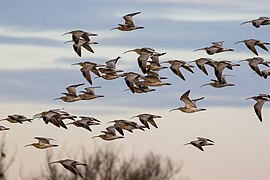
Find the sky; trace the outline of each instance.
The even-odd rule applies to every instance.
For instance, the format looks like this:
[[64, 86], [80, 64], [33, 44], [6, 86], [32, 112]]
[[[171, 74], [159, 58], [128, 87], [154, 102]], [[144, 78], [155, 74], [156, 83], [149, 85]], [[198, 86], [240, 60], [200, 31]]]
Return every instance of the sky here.
[[[47, 125], [41, 120], [36, 120], [31, 123], [13, 124], [4, 121], [0, 124], [12, 129], [7, 132], [0, 132], [5, 137], [10, 155], [16, 150], [16, 160], [10, 169], [8, 175], [9, 179], [19, 179], [20, 174], [26, 177], [33, 172], [33, 169], [45, 166], [45, 152], [32, 148], [24, 148], [24, 145], [34, 142], [34, 136], [53, 137], [60, 147], [53, 150], [56, 159], [75, 157], [74, 153], [66, 152], [66, 148], [75, 151], [83, 147], [90, 150], [99, 144], [120, 147], [122, 151], [128, 154], [134, 152], [141, 155], [151, 151], [173, 158], [177, 163], [183, 162], [181, 177], [187, 177], [191, 180], [207, 179], [212, 180], [243, 179], [248, 180], [269, 178], [269, 154], [270, 147], [266, 140], [269, 136], [269, 128], [270, 106], [266, 103], [263, 109], [263, 123], [259, 122], [253, 110], [254, 101], [244, 101], [247, 97], [269, 92], [269, 79], [264, 79], [253, 73], [247, 64], [243, 62], [232, 70], [225, 70], [225, 74], [230, 74], [227, 80], [236, 86], [220, 89], [216, 89], [209, 86], [199, 87], [214, 78], [213, 70], [207, 66], [209, 76], [204, 75], [196, 66], [193, 74], [183, 71], [186, 81], [181, 80], [168, 69], [163, 70], [159, 73], [168, 78], [165, 82], [171, 82], [171, 86], [160, 87], [154, 92], [143, 94], [135, 94], [123, 91], [127, 88], [123, 79], [108, 81], [101, 79], [93, 79], [93, 85], [102, 87], [95, 92], [106, 97], [85, 102], [66, 103], [52, 100], [60, 96], [70, 84], [85, 83], [84, 87], [89, 86], [81, 74], [78, 66], [71, 66], [74, 62], [91, 61], [101, 64], [110, 59], [121, 57], [117, 65], [120, 70], [140, 72], [136, 61], [137, 55], [133, 53], [122, 54], [127, 50], [149, 46], [159, 52], [167, 52], [160, 60], [178, 59], [190, 61], [203, 57], [207, 57], [217, 60], [229, 60], [234, 62], [255, 56], [242, 44], [233, 44], [240, 40], [253, 38], [269, 42], [268, 34], [270, 26], [264, 26], [258, 29], [249, 24], [239, 25], [243, 22], [263, 16], [269, 16], [267, 13], [270, 2], [245, 0], [236, 1], [226, 0], [206, 0], [202, 2], [198, 0], [156, 0], [132, 1], [80, 0], [76, 1], [66, 0], [53, 1], [17, 0], [0, 0], [0, 77], [0, 94], [1, 120], [11, 114], [22, 114], [30, 118], [36, 113], [55, 108], [62, 108], [74, 115], [84, 115], [96, 117], [102, 121], [101, 126], [94, 127], [91, 133], [79, 128], [71, 127], [67, 130], [57, 128], [51, 124]], [[137, 131], [132, 134], [127, 133], [124, 139], [107, 143], [99, 139], [91, 139], [91, 137], [98, 134], [108, 126], [107, 122], [116, 119], [127, 119], [141, 113], [161, 114], [161, 119], [156, 120], [159, 129], [152, 128], [144, 132]], [[80, 29], [99, 34], [91, 39], [100, 43], [92, 46], [94, 54], [83, 50], [81, 59], [73, 50], [71, 45], [63, 42], [70, 40], [70, 36], [61, 34], [76, 29]], [[207, 108], [205, 112], [186, 114], [179, 111], [169, 112], [169, 110], [184, 105], [178, 98], [189, 89], [191, 98], [205, 97], [197, 106]], [[119, 23], [123, 23], [122, 15], [138, 11], [142, 13], [133, 18], [137, 26], [144, 26], [144, 29], [128, 32], [108, 31]], [[234, 49], [234, 52], [226, 52], [210, 56], [203, 51], [192, 52], [193, 50], [210, 45], [214, 41], [224, 41], [224, 47]], [[207, 137], [216, 141], [214, 146], [205, 148], [205, 152], [201, 152], [193, 146], [181, 146], [198, 136]], [[269, 53], [261, 49], [257, 49], [260, 56], [268, 61]], [[19, 169], [20, 173], [14, 174], [12, 172]], [[33, 155], [36, 161], [29, 159]]]

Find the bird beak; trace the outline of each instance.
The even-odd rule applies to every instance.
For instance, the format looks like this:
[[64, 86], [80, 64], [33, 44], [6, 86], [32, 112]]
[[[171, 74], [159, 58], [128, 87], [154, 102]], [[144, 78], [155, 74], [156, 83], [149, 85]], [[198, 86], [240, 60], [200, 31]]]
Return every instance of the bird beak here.
[[136, 116], [134, 116], [129, 119], [132, 119], [136, 117], [138, 117], [138, 115]]
[[203, 87], [209, 85], [210, 85], [210, 83], [206, 84], [204, 84], [199, 87]]
[[95, 138], [99, 137], [101, 136], [93, 136], [92, 139]]
[[204, 48], [198, 48], [200, 49], [196, 49], [192, 52], [200, 51], [198, 50], [204, 50]]
[[70, 34], [72, 32], [67, 32], [61, 35], [63, 35], [63, 36], [67, 34]]
[[33, 115], [33, 119], [40, 118], [42, 117], [42, 114], [40, 113], [36, 113], [38, 114]]
[[169, 112], [177, 110], [179, 110], [179, 108], [174, 108], [176, 109], [171, 109]]
[[190, 144], [192, 143], [187, 143], [182, 146], [185, 146]]
[[110, 121], [106, 124], [113, 123], [114, 123], [114, 121]]
[[240, 43], [245, 41], [239, 41], [234, 43], [235, 44]]
[[70, 125], [74, 123], [72, 122], [68, 123], [64, 125]]
[[124, 52], [123, 54], [130, 52], [133, 52], [135, 50], [133, 49], [134, 50], [129, 50]]
[[56, 98], [54, 99], [52, 100], [54, 101], [62, 98]]
[[110, 30], [110, 31], [115, 29], [119, 29], [116, 27], [111, 29]]
[[64, 42], [64, 44], [68, 43], [73, 42], [73, 40], [69, 40], [69, 41]]
[[23, 147], [32, 146], [32, 144], [28, 144]]
[[247, 21], [242, 23], [241, 24], [241, 25], [252, 22], [253, 21]]
[[251, 97], [247, 98], [244, 100], [248, 100], [253, 98]]
[[54, 162], [50, 162], [49, 165], [53, 164], [54, 163], [59, 163], [61, 161], [56, 161]]
[[80, 63], [73, 63], [75, 64], [71, 64], [71, 66], [76, 65], [80, 65]]

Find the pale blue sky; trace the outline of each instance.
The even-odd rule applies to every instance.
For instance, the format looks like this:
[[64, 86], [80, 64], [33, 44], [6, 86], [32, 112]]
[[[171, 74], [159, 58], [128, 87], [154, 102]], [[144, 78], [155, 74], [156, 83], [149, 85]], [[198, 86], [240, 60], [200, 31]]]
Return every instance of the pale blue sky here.
[[[0, 0], [0, 47], [1, 53], [0, 60], [0, 99], [1, 111], [0, 118], [4, 118], [10, 114], [23, 114], [29, 117], [38, 112], [50, 109], [63, 107], [72, 114], [93, 116], [102, 120], [102, 125], [89, 134], [82, 129], [70, 127], [68, 131], [57, 128], [51, 125], [46, 125], [41, 121], [20, 125], [3, 122], [0, 123], [12, 129], [4, 134], [9, 141], [8, 148], [12, 152], [14, 148], [18, 148], [17, 160], [9, 172], [19, 168], [31, 154], [38, 158], [35, 162], [28, 162], [26, 166], [22, 168], [22, 174], [28, 175], [34, 167], [42, 167], [45, 153], [31, 148], [22, 147], [33, 141], [33, 136], [47, 136], [57, 139], [60, 147], [54, 150], [55, 154], [64, 158], [69, 155], [63, 152], [64, 147], [70, 147], [74, 146], [92, 148], [97, 144], [102, 145], [108, 142], [90, 139], [107, 126], [106, 122], [115, 119], [128, 119], [137, 114], [145, 112], [162, 115], [162, 119], [156, 121], [159, 128], [127, 135], [123, 141], [113, 142], [108, 144], [122, 147], [126, 154], [135, 150], [140, 154], [151, 150], [184, 162], [183, 176], [193, 180], [205, 179], [212, 180], [243, 179], [248, 180], [269, 178], [269, 160], [267, 154], [270, 149], [269, 145], [265, 143], [265, 139], [269, 137], [269, 105], [265, 104], [263, 111], [264, 122], [260, 123], [252, 109], [254, 101], [244, 101], [246, 97], [269, 92], [269, 82], [253, 73], [247, 64], [243, 63], [232, 71], [225, 70], [226, 74], [235, 75], [226, 79], [237, 86], [220, 89], [209, 87], [199, 88], [203, 84], [207, 83], [214, 77], [212, 68], [207, 68], [210, 75], [206, 76], [196, 67], [193, 74], [183, 71], [186, 81], [182, 81], [167, 69], [162, 71], [161, 75], [169, 77], [166, 81], [172, 83], [172, 86], [157, 88], [156, 92], [144, 94], [134, 94], [123, 91], [127, 88], [123, 79], [108, 81], [101, 79], [93, 79], [94, 85], [102, 85], [101, 89], [96, 90], [96, 94], [102, 94], [106, 97], [87, 102], [77, 102], [68, 104], [60, 101], [53, 101], [54, 98], [59, 97], [68, 85], [78, 83], [87, 83], [81, 75], [79, 67], [69, 66], [73, 63], [87, 60], [101, 63], [119, 56], [123, 57], [119, 60], [119, 69], [140, 72], [137, 65], [135, 53], [122, 54], [127, 50], [139, 47], [151, 47], [160, 52], [168, 52], [160, 60], [179, 59], [189, 61], [202, 57], [209, 57], [215, 60], [230, 60], [234, 62], [255, 56], [242, 44], [233, 44], [237, 41], [252, 38], [270, 42], [269, 34], [270, 26], [265, 26], [257, 29], [249, 24], [241, 26], [241, 22], [257, 18], [261, 16], [268, 16], [270, 2], [256, 1], [207, 0], [202, 2], [198, 0], [143, 1], [67, 0], [54, 1], [16, 0]], [[81, 59], [75, 54], [70, 44], [63, 43], [71, 38], [61, 34], [74, 29], [80, 29], [99, 34], [93, 40], [100, 43], [92, 46], [96, 53], [91, 54], [83, 50]], [[169, 112], [169, 110], [182, 105], [179, 99], [180, 95], [191, 88], [191, 97], [206, 97], [197, 104], [208, 111], [193, 114], [184, 114], [180, 112]], [[123, 22], [122, 15], [138, 11], [142, 13], [133, 18], [137, 25], [144, 26], [143, 30], [128, 32], [108, 31], [112, 28]], [[194, 49], [209, 46], [212, 41], [221, 41], [224, 40], [224, 47], [233, 48], [234, 52], [223, 53], [210, 56], [203, 52], [193, 52]], [[216, 145], [208, 148], [202, 153], [192, 147], [182, 147], [183, 144], [192, 140], [197, 136], [205, 136], [216, 141]], [[259, 55], [269, 61], [269, 52], [258, 49]], [[18, 179], [19, 177], [9, 173], [10, 177]], [[73, 139], [69, 143], [68, 138]]]

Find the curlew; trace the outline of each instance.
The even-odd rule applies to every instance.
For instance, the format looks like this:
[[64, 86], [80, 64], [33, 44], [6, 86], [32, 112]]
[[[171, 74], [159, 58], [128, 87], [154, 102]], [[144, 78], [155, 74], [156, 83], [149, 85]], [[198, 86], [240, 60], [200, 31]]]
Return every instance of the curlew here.
[[39, 137], [33, 137], [38, 140], [38, 143], [34, 143], [26, 145], [25, 146], [25, 147], [30, 146], [34, 146], [36, 148], [40, 149], [44, 149], [52, 147], [56, 147], [59, 145], [51, 144], [50, 143], [51, 139], [52, 141], [56, 141], [55, 140], [51, 138]]
[[209, 85], [215, 88], [221, 88], [230, 86], [234, 86], [234, 84], [228, 83], [227, 82], [225, 78], [225, 76], [230, 76], [228, 75], [222, 75], [221, 80], [219, 80], [211, 79], [212, 82], [205, 84], [204, 84], [200, 87], [203, 87]]
[[265, 102], [270, 101], [270, 96], [266, 94], [260, 94], [257, 96], [253, 96], [245, 99], [247, 100], [252, 99], [256, 101], [255, 105], [253, 107], [256, 114], [260, 121], [262, 122], [262, 106], [263, 106]]
[[215, 67], [214, 63], [213, 65], [213, 60], [210, 58], [200, 58], [193, 61], [188, 62], [190, 63], [195, 62], [197, 66], [204, 74], [208, 75], [208, 73], [205, 67], [206, 64], [212, 67]]
[[85, 91], [79, 91], [83, 93], [84, 94], [81, 94], [77, 95], [79, 96], [81, 100], [90, 100], [101, 97], [104, 97], [104, 95], [97, 95], [94, 93], [94, 89], [96, 88], [100, 88], [102, 86], [98, 86], [94, 87], [89, 87], [85, 88], [84, 87]]
[[247, 40], [243, 40], [236, 42], [235, 43], [235, 44], [242, 43], [242, 42], [245, 43], [246, 47], [250, 50], [255, 54], [258, 56], [258, 53], [255, 47], [256, 46], [258, 46], [266, 51], [268, 51], [268, 50], [265, 45], [269, 45], [270, 43], [264, 42], [260, 40], [252, 39], [245, 39]]
[[81, 84], [76, 84], [68, 86], [66, 89], [68, 92], [66, 93], [62, 93], [62, 94], [66, 95], [58, 98], [53, 99], [56, 100], [60, 99], [66, 102], [74, 102], [82, 99], [77, 95], [76, 90], [77, 87], [84, 85], [84, 83], [79, 83]]
[[95, 125], [100, 125], [100, 121], [97, 119], [93, 117], [83, 116], [78, 116], [82, 119], [78, 120], [77, 120], [73, 122], [65, 124], [67, 125], [73, 125], [77, 127], [81, 127], [89, 131], [92, 131], [90, 127], [90, 126]]
[[124, 138], [124, 136], [120, 136], [116, 135], [116, 130], [114, 126], [110, 126], [106, 128], [106, 131], [100, 131], [105, 134], [102, 134], [97, 136], [91, 137], [94, 138], [99, 137], [104, 140], [106, 141], [110, 141], [118, 139]]
[[54, 163], [58, 163], [62, 164], [64, 168], [68, 170], [77, 176], [78, 174], [82, 179], [83, 177], [83, 176], [80, 172], [77, 167], [77, 165], [87, 166], [87, 164], [78, 162], [79, 161], [68, 159], [64, 159], [66, 160], [59, 160], [54, 162], [50, 162], [49, 165], [53, 164]]
[[214, 141], [211, 140], [207, 138], [197, 137], [197, 140], [192, 141], [183, 145], [184, 146], [191, 144], [192, 145], [198, 148], [199, 150], [204, 151], [203, 146], [205, 146], [214, 145]]
[[72, 30], [74, 31], [70, 31], [63, 34], [64, 35], [68, 34], [72, 34], [72, 39], [76, 45], [77, 43], [78, 45], [79, 40], [81, 40], [81, 38], [86, 41], [90, 41], [89, 35], [90, 36], [97, 36], [97, 34], [88, 32], [81, 30]]
[[212, 55], [216, 53], [218, 53], [230, 51], [234, 51], [235, 50], [228, 48], [224, 48], [223, 46], [223, 42], [225, 41], [221, 41], [219, 42], [212, 42], [212, 46], [208, 47], [200, 48], [193, 51], [193, 52], [201, 50], [205, 50], [207, 54]]
[[221, 61], [213, 61], [213, 63], [215, 66], [214, 71], [218, 81], [221, 83], [227, 83], [222, 81], [224, 80], [223, 75], [222, 73], [225, 68], [232, 70], [233, 70], [233, 67], [238, 66], [240, 66], [240, 64], [234, 63], [230, 62], [232, 61], [223, 60]]
[[71, 41], [67, 41], [64, 43], [74, 42], [73, 47], [74, 51], [76, 52], [79, 57], [81, 57], [81, 47], [83, 47], [87, 50], [92, 53], [94, 53], [94, 51], [91, 47], [90, 44], [98, 44], [98, 42], [94, 42], [82, 39], [79, 39], [78, 43], [75, 43], [72, 39]]
[[124, 134], [123, 130], [126, 130], [132, 133], [133, 133], [134, 128], [135, 129], [139, 129], [144, 131], [144, 128], [145, 126], [138, 125], [136, 122], [125, 120], [114, 120], [107, 123], [115, 123], [114, 126], [117, 131], [123, 136], [124, 136]]
[[182, 73], [181, 74], [180, 67], [181, 67], [187, 70], [192, 73], [194, 73], [192, 69], [191, 68], [195, 67], [191, 65], [190, 65], [186, 62], [182, 60], [168, 60], [170, 61], [161, 62], [164, 63], [169, 63], [171, 65], [170, 68], [174, 74], [175, 74], [182, 79], [185, 80], [185, 78]]
[[244, 61], [248, 62], [249, 65], [251, 69], [255, 72], [260, 76], [262, 76], [262, 73], [259, 68], [258, 65], [261, 64], [265, 65], [265, 66], [269, 67], [269, 63], [270, 63], [269, 61], [266, 61], [262, 58], [258, 57], [253, 57], [255, 58], [249, 58], [244, 60], [240, 60], [239, 62], [243, 62]]
[[29, 119], [22, 115], [15, 114], [13, 115], [8, 115], [8, 117], [4, 119], [1, 119], [0, 121], [7, 121], [11, 123], [21, 123], [21, 124], [26, 121], [31, 122], [32, 119]]
[[201, 111], [205, 111], [207, 109], [201, 108], [197, 108], [196, 103], [198, 101], [204, 99], [204, 97], [199, 98], [191, 100], [189, 97], [190, 90], [189, 90], [183, 94], [180, 98], [180, 100], [184, 102], [185, 104], [185, 106], [183, 107], [181, 107], [170, 110], [170, 112], [175, 110], [179, 110], [186, 113], [192, 113]]
[[142, 29], [145, 27], [139, 27], [134, 24], [133, 20], [133, 16], [134, 16], [141, 13], [142, 12], [134, 12], [136, 13], [131, 13], [124, 16], [123, 17], [125, 21], [125, 24], [117, 24], [120, 26], [110, 29], [111, 30], [117, 29], [121, 31], [130, 31], [138, 29]]
[[270, 25], [270, 18], [268, 17], [259, 17], [259, 18], [248, 21], [246, 21], [240, 24], [242, 25], [247, 23], [251, 23], [254, 27], [258, 28], [263, 25]]
[[5, 127], [1, 125], [0, 126], [0, 131], [10, 130], [10, 128]]
[[81, 62], [72, 64], [72, 66], [75, 65], [80, 65], [81, 67], [80, 72], [81, 70], [82, 74], [87, 81], [92, 85], [92, 79], [90, 73], [90, 71], [94, 73], [96, 75], [100, 77], [100, 74], [97, 68], [98, 67], [104, 66], [104, 65], [93, 63], [94, 62], [84, 61], [86, 62]]
[[137, 117], [138, 117], [140, 121], [146, 128], [150, 129], [150, 127], [148, 123], [148, 122], [156, 128], [158, 128], [157, 124], [155, 123], [154, 118], [161, 118], [161, 116], [157, 115], [150, 114], [146, 113], [142, 113], [144, 114], [141, 114], [131, 117], [131, 119]]

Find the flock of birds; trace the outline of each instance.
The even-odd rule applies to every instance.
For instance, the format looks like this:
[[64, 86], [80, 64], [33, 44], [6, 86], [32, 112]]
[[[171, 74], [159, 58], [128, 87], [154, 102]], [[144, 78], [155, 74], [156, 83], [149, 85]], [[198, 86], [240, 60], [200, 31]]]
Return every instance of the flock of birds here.
[[[201, 87], [209, 85], [215, 88], [222, 88], [235, 85], [227, 82], [225, 78], [227, 75], [222, 72], [226, 69], [232, 69], [241, 65], [227, 60], [217, 61], [210, 58], [200, 58], [190, 62], [176, 59], [160, 62], [159, 58], [167, 53], [156, 52], [153, 48], [145, 47], [128, 50], [124, 53], [134, 52], [138, 54], [137, 62], [142, 74], [134, 72], [125, 72], [116, 68], [116, 65], [120, 57], [109, 60], [104, 64], [99, 64], [88, 61], [75, 63], [71, 65], [79, 65], [82, 75], [90, 85], [93, 85], [93, 74], [98, 78], [102, 78], [106, 80], [111, 80], [123, 77], [127, 87], [125, 91], [129, 90], [133, 93], [147, 93], [157, 90], [153, 87], [168, 86], [172, 84], [164, 82], [167, 78], [159, 75], [159, 71], [169, 68], [162, 64], [168, 64], [172, 72], [181, 79], [185, 81], [185, 78], [180, 70], [181, 69], [194, 73], [192, 63], [195, 63], [200, 70], [206, 75], [208, 75], [205, 65], [207, 65], [213, 68], [216, 79], [211, 79], [211, 83], [203, 84]], [[23, 115], [13, 114], [1, 120], [0, 121], [7, 121], [11, 123], [17, 123], [30, 122], [34, 119], [42, 119], [46, 124], [50, 123], [60, 128], [61, 127], [67, 129], [67, 125], [72, 125], [92, 131], [91, 126], [100, 125], [101, 121], [93, 117], [72, 115], [62, 109], [51, 109], [33, 115], [33, 118], [28, 118]], [[131, 132], [136, 129], [144, 131], [150, 129], [150, 125], [158, 129], [158, 127], [154, 119], [161, 118], [161, 116], [147, 113], [143, 113], [130, 118], [138, 118], [142, 124], [127, 120], [114, 120], [107, 123], [113, 123], [113, 125], [109, 126], [99, 135], [92, 137], [94, 138], [98, 137], [104, 140], [109, 141], [124, 138], [124, 130]], [[265, 45], [269, 45], [269, 43], [254, 39], [247, 39], [236, 42], [235, 44], [243, 42], [247, 47], [256, 57], [241, 60], [240, 62], [246, 61], [254, 72], [261, 77], [266, 78], [270, 75], [270, 69], [261, 71], [259, 67], [261, 65], [269, 67], [270, 62], [258, 57], [258, 53], [255, 47], [258, 46], [264, 50], [268, 51]], [[80, 83], [66, 87], [67, 92], [63, 92], [61, 97], [55, 98], [69, 103], [82, 100], [91, 100], [105, 96], [102, 95], [96, 95], [94, 91], [101, 86], [90, 86], [84, 88], [84, 91], [77, 92], [77, 88], [86, 84]], [[98, 36], [97, 34], [79, 30], [73, 30], [62, 35], [71, 34], [73, 39], [64, 43], [72, 42], [75, 53], [81, 57], [83, 48], [92, 53], [95, 53], [90, 45], [99, 43], [90, 40], [90, 37]], [[184, 102], [184, 106], [172, 109], [171, 111], [178, 110], [185, 113], [193, 113], [207, 110], [206, 109], [197, 107], [196, 102], [205, 98], [190, 99], [190, 89], [180, 96], [180, 100]], [[117, 29], [121, 31], [131, 31], [144, 28], [135, 25], [133, 21], [133, 16], [137, 15], [141, 12], [137, 12], [123, 16], [125, 23], [111, 29], [112, 30]], [[247, 98], [256, 101], [254, 108], [256, 115], [262, 123], [262, 114], [261, 110], [264, 103], [270, 100], [270, 95], [266, 94], [261, 94]], [[79, 165], [87, 166], [87, 164], [81, 163], [75, 160], [65, 159], [49, 163], [49, 165], [56, 163], [61, 163], [66, 169], [79, 176], [83, 177], [76, 166]], [[212, 55], [218, 53], [233, 51], [233, 49], [223, 47], [223, 41], [219, 42], [212, 42], [211, 46], [197, 49], [194, 51], [204, 50], [207, 54]], [[34, 137], [39, 141], [24, 146], [32, 146], [39, 149], [44, 149], [59, 146], [56, 144], [51, 144], [52, 138], [40, 137]], [[201, 137], [197, 137], [197, 139], [183, 145], [192, 145], [204, 152], [203, 146], [214, 145], [214, 141], [210, 139]], [[270, 25], [270, 17], [260, 17], [260, 18], [244, 22], [242, 24], [250, 23], [257, 28], [264, 25]], [[5, 131], [10, 130], [10, 128], [0, 125], [0, 131]], [[73, 122], [65, 123], [63, 120], [70, 120]]]

